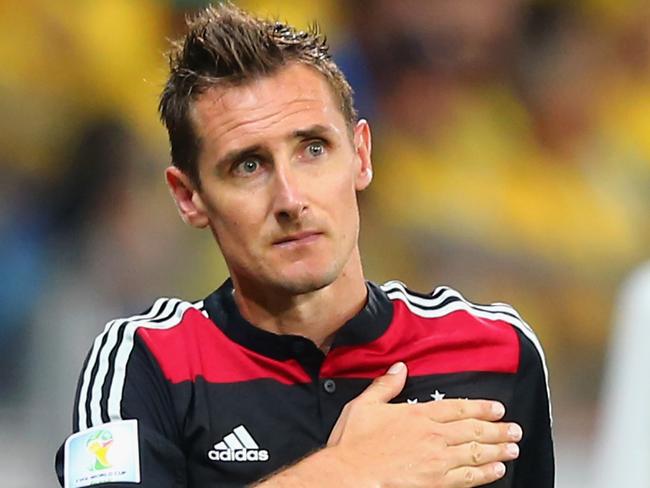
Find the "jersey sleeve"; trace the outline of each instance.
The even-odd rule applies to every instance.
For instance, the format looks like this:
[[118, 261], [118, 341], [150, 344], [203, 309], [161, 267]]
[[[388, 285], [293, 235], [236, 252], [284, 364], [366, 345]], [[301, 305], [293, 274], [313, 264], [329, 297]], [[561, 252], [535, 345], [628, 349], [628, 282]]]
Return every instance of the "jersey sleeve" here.
[[511, 486], [515, 488], [550, 488], [554, 486], [554, 451], [551, 428], [551, 409], [546, 367], [542, 349], [533, 333], [526, 334], [519, 330], [520, 347], [520, 363], [510, 408], [506, 419], [520, 424], [523, 430], [523, 437], [519, 444], [520, 448], [520, 457], [513, 464], [513, 482]]
[[95, 342], [83, 366], [76, 393], [73, 418], [73, 433], [58, 450], [55, 463], [57, 475], [62, 487], [81, 488], [86, 486], [115, 488], [140, 486], [144, 488], [184, 488], [186, 484], [186, 463], [180, 440], [180, 433], [167, 383], [155, 359], [135, 330], [128, 331], [128, 324], [107, 329]]

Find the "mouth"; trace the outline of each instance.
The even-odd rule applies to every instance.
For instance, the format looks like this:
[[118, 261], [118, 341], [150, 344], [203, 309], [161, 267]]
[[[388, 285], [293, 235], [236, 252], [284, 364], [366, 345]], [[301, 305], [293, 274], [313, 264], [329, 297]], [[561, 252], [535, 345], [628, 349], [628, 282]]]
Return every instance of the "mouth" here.
[[274, 246], [283, 247], [291, 247], [310, 244], [318, 239], [322, 234], [321, 232], [313, 231], [306, 231], [288, 235], [274, 241], [273, 244]]

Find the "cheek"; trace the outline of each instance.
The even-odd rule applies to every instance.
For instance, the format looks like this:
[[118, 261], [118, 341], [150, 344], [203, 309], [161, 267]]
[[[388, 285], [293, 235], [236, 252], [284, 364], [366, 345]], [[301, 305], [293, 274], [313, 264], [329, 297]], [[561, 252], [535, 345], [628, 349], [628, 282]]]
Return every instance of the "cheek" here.
[[351, 211], [356, 209], [357, 201], [357, 193], [355, 185], [354, 175], [348, 173], [346, 177], [337, 182], [336, 190], [336, 194], [341, 205], [344, 211], [349, 210]]
[[236, 246], [236, 248], [241, 248], [253, 241], [252, 237], [259, 234], [258, 216], [256, 210], [249, 205], [254, 200], [250, 198], [246, 199], [232, 199], [226, 204], [222, 201], [220, 205], [213, 208], [211, 221], [213, 230], [218, 241], [222, 247]]
[[358, 225], [358, 217], [357, 196], [354, 184], [354, 180], [350, 177], [345, 178], [339, 178], [330, 185], [327, 194], [324, 196], [326, 204], [330, 207], [334, 223], [339, 229], [343, 237], [348, 237], [348, 234], [354, 234]]

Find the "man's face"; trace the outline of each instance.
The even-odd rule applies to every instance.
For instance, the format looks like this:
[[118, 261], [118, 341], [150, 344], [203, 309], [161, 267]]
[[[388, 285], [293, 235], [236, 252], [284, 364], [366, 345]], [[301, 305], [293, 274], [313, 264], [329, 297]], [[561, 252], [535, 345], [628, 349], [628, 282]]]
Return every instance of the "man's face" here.
[[[364, 121], [357, 124], [352, 142], [348, 128], [323, 75], [305, 65], [291, 64], [274, 74], [238, 87], [215, 87], [202, 94], [194, 104], [192, 117], [201, 148], [198, 165], [201, 188], [190, 191], [196, 214], [187, 220], [197, 227], [210, 226], [219, 244], [235, 282], [297, 294], [314, 291], [330, 284], [345, 273], [357, 250], [359, 221], [356, 192], [365, 188], [371, 180], [369, 128]], [[172, 184], [182, 214], [183, 207]]]

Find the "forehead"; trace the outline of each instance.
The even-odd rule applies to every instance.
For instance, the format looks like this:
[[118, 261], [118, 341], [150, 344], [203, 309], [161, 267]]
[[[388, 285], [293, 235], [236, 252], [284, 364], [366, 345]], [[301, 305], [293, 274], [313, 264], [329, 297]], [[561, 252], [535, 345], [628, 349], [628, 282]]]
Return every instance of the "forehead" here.
[[196, 132], [201, 140], [203, 149], [216, 149], [215, 145], [219, 145], [219, 150], [228, 150], [228, 146], [235, 143], [241, 145], [250, 143], [252, 139], [283, 137], [292, 132], [315, 124], [325, 125], [338, 132], [345, 130], [345, 121], [329, 84], [323, 75], [314, 69], [300, 64], [293, 64], [282, 68], [272, 75], [256, 79], [239, 86], [215, 87], [209, 89], [198, 97], [192, 108], [192, 117]]

